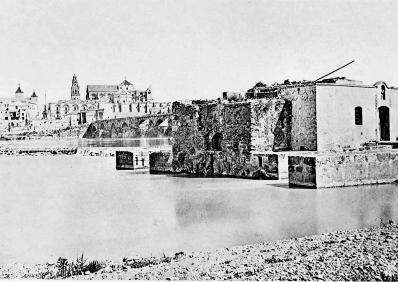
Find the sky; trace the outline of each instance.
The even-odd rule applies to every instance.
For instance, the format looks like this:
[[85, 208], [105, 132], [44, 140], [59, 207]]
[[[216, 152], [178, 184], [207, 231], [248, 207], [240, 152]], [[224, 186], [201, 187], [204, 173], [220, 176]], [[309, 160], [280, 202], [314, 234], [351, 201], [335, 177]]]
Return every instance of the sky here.
[[81, 94], [84, 100], [87, 84], [119, 84], [126, 78], [139, 89], [146, 89], [150, 84], [155, 101], [171, 101], [189, 99], [217, 99], [225, 91], [245, 91], [259, 81], [268, 84], [285, 81], [314, 80], [353, 60], [352, 64], [332, 75], [358, 80], [371, 85], [380, 80], [385, 81], [388, 86], [398, 86], [398, 3], [382, 1], [332, 1], [273, 1], [169, 0], [165, 1], [151, 0], [62, 0], [52, 1], [26, 0], [0, 0], [0, 97], [13, 96], [20, 82], [23, 91], [29, 96], [35, 91], [40, 102], [44, 104], [44, 93], [47, 93], [47, 102], [55, 102], [61, 99], [69, 99], [73, 73], [77, 76]]

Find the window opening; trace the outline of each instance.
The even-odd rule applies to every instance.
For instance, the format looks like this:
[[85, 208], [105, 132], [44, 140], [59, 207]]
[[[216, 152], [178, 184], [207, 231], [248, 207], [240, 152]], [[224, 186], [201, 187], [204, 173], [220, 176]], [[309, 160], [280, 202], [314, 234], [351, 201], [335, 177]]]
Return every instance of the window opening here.
[[358, 125], [362, 125], [363, 123], [362, 112], [362, 108], [360, 107], [356, 107], [355, 110], [355, 124]]
[[381, 87], [381, 100], [386, 100], [385, 90], [385, 86], [383, 84]]

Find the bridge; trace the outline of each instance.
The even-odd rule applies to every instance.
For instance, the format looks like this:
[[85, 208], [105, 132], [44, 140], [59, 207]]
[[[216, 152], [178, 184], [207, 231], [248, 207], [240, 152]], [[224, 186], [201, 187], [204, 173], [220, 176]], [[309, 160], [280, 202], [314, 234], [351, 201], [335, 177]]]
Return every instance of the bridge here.
[[86, 132], [82, 138], [133, 138], [146, 137], [150, 138], [161, 137], [171, 137], [172, 131], [172, 114], [156, 114], [154, 115], [148, 115], [136, 117], [117, 118], [115, 119], [99, 120], [94, 122], [89, 125]]

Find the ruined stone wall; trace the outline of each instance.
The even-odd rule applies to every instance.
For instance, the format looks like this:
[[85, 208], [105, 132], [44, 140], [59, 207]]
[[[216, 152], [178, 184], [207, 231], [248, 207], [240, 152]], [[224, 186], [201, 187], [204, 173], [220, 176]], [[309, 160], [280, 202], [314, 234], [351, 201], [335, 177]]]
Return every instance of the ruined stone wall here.
[[149, 164], [150, 172], [153, 173], [164, 173], [173, 172], [172, 166], [173, 156], [171, 151], [161, 151], [159, 152], [154, 152], [149, 155]]
[[[260, 101], [259, 110], [254, 109], [253, 116], [253, 124], [260, 125], [258, 133], [254, 127], [255, 138], [258, 139], [259, 151], [287, 151], [291, 150], [296, 151], [317, 151], [317, 123], [316, 100], [316, 86], [313, 84], [298, 84], [296, 85], [281, 85], [273, 87], [269, 87], [266, 92], [257, 94], [256, 98], [250, 101]], [[264, 100], [272, 104], [269, 110], [262, 108], [261, 103], [265, 104]], [[255, 120], [265, 118], [267, 127], [262, 126]], [[268, 147], [271, 142], [273, 147]], [[275, 117], [277, 119], [275, 124]]]
[[292, 111], [291, 124], [291, 149], [294, 151], [301, 151], [305, 150], [310, 151], [317, 151], [317, 127], [316, 96], [316, 89], [315, 85], [303, 86], [302, 84], [297, 86], [291, 86], [283, 88], [281, 90], [280, 96], [290, 102], [291, 102]]
[[375, 150], [367, 150], [328, 154], [318, 154], [299, 156], [289, 156], [289, 183], [291, 184], [316, 188], [345, 186], [393, 182], [398, 179], [398, 151], [386, 149], [379, 149]]
[[264, 99], [247, 102], [222, 103], [216, 102], [191, 104], [173, 103], [173, 152], [172, 171], [214, 176], [234, 176], [256, 178], [278, 178], [271, 170], [272, 165], [267, 165], [268, 159], [264, 157], [264, 166], [259, 168], [258, 157], [253, 157], [253, 152], [264, 151], [271, 151], [275, 148], [287, 149], [290, 145], [291, 111], [291, 105], [280, 99]]
[[278, 151], [291, 150], [291, 130], [292, 126], [291, 122], [292, 116], [292, 104], [288, 101], [272, 98], [274, 99], [264, 99], [254, 100], [251, 104], [251, 151]]
[[212, 175], [239, 175], [246, 174], [250, 165], [251, 155], [251, 104], [242, 102], [238, 103], [224, 104], [215, 102], [209, 103], [189, 105], [176, 103], [173, 106], [174, 115], [173, 126], [173, 169], [177, 172], [188, 172], [197, 174]]
[[[250, 104], [246, 103], [220, 104], [218, 103], [205, 103], [207, 104], [191, 105], [179, 104], [173, 105], [174, 112], [173, 129], [173, 153], [185, 152], [194, 153], [198, 151], [222, 151], [226, 152], [235, 151], [241, 154], [248, 156], [250, 151], [250, 137], [251, 113]], [[216, 134], [220, 134], [219, 143], [219, 148], [217, 149], [214, 143], [217, 138]]]
[[[153, 137], [170, 137], [172, 132], [171, 121], [171, 114], [160, 114], [158, 115], [150, 115], [138, 117], [133, 117], [112, 119], [96, 121], [91, 123], [83, 137], [86, 138], [126, 138]], [[169, 126], [164, 126], [164, 121], [168, 121]]]

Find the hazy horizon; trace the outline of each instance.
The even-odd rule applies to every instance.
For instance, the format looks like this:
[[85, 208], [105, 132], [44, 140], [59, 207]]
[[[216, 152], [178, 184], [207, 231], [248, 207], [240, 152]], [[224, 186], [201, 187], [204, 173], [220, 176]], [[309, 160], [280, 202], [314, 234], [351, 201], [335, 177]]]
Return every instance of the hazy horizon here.
[[270, 84], [288, 79], [292, 81], [313, 80], [351, 61], [356, 62], [331, 76], [343, 76], [372, 85], [382, 79], [389, 86], [398, 86], [397, 66], [398, 54], [393, 43], [398, 42], [398, 33], [394, 30], [398, 24], [397, 13], [398, 3], [379, 1], [366, 2], [286, 1], [149, 1], [103, 0], [91, 1], [81, 0], [41, 1], [1, 0], [0, 7], [0, 97], [13, 96], [19, 84], [27, 97], [35, 90], [40, 102], [44, 104], [44, 93], [47, 92], [47, 102], [69, 99], [72, 76], [77, 75], [81, 95], [84, 100], [87, 84], [120, 84], [125, 78], [139, 89], [145, 89], [152, 84], [154, 100], [159, 101], [169, 101], [187, 99], [214, 99], [222, 96], [222, 91], [245, 91], [259, 81]]

